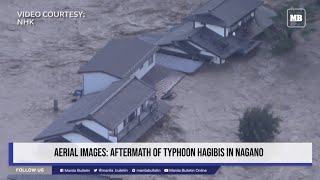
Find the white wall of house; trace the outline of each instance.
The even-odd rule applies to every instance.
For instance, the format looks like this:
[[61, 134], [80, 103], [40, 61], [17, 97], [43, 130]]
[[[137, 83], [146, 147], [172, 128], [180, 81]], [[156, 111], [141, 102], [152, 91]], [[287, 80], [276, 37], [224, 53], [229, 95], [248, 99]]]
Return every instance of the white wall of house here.
[[200, 54], [207, 56], [212, 57], [211, 63], [220, 64], [226, 63], [224, 62], [226, 61], [222, 59], [216, 55], [212, 53], [207, 51], [203, 48], [189, 41], [188, 42], [189, 44], [199, 49], [200, 50]]
[[210, 29], [223, 37], [224, 37], [224, 27], [222, 27], [214, 25], [206, 24], [206, 27]]
[[224, 64], [225, 63], [225, 59], [223, 59], [217, 56], [215, 56], [215, 58], [214, 56], [210, 62], [211, 63], [220, 64]]
[[76, 143], [91, 143], [92, 141], [81, 135], [76, 133], [69, 133], [61, 136], [71, 142]]
[[255, 11], [251, 13], [251, 14], [252, 19], [255, 15]]
[[124, 129], [124, 122], [122, 122], [122, 123], [118, 125], [117, 130], [118, 134], [119, 133]]
[[83, 120], [85, 121], [81, 121], [76, 124], [78, 124], [82, 123], [84, 126], [95, 132], [103, 137], [108, 139], [109, 135], [109, 130], [97, 123], [93, 121], [89, 120]]
[[[112, 137], [112, 132], [106, 128], [93, 121], [87, 120], [82, 121], [78, 122], [78, 124], [81, 123], [88, 128], [92, 130], [102, 136], [106, 138], [112, 142], [117, 142], [117, 137], [113, 136]], [[120, 132], [119, 130], [118, 128], [118, 132]], [[121, 125], [123, 126], [123, 124]], [[123, 127], [121, 128], [123, 129]]]
[[136, 111], [137, 112], [137, 116], [140, 116], [141, 114], [141, 107], [140, 105]]
[[115, 143], [118, 142], [117, 137], [113, 136], [109, 136], [109, 138], [108, 138], [110, 141]]
[[203, 27], [204, 25], [200, 22], [195, 21], [194, 24], [194, 28]]
[[147, 61], [140, 67], [139, 68], [136, 72], [131, 75], [131, 78], [135, 76], [139, 79], [140, 79], [147, 73], [155, 66], [155, 58], [156, 54], [153, 54], [153, 56], [149, 57]]
[[104, 73], [98, 72], [93, 72], [91, 73], [84, 73], [83, 76], [83, 90], [84, 95], [103, 90], [109, 86], [113, 82], [119, 80], [119, 79], [115, 77]]

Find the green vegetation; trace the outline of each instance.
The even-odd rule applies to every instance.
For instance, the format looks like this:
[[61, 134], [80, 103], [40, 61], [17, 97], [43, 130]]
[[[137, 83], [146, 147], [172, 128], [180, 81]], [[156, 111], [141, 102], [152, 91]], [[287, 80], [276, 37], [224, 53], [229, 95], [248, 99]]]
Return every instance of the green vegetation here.
[[238, 135], [239, 139], [244, 142], [268, 142], [273, 140], [275, 136], [275, 135], [280, 133], [279, 129], [281, 120], [279, 117], [274, 116], [273, 112], [271, 112], [271, 105], [267, 105], [263, 107], [256, 107], [248, 108], [245, 112], [242, 118], [239, 119], [240, 122]]

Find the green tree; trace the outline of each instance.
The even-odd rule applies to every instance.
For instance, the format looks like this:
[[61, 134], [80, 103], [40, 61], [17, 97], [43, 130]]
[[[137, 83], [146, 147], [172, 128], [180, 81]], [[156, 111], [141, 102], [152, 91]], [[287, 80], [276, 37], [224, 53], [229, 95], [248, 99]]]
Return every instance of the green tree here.
[[282, 120], [278, 117], [275, 116], [271, 110], [271, 105], [267, 105], [263, 107], [257, 107], [247, 108], [242, 118], [238, 119], [240, 120], [239, 129], [238, 135], [240, 140], [244, 142], [266, 142], [271, 141], [274, 139], [275, 135], [280, 133], [279, 129], [280, 123]]

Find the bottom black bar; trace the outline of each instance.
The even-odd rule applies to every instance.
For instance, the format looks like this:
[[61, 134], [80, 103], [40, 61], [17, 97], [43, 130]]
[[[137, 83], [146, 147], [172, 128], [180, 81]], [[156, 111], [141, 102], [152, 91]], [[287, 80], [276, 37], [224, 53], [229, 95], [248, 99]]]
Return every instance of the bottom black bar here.
[[219, 168], [221, 166], [201, 167], [161, 167], [157, 166], [153, 167], [152, 166], [140, 167], [103, 167], [99, 166], [95, 167], [89, 166], [91, 167], [79, 166], [53, 166], [52, 169], [52, 174], [65, 174], [63, 175], [70, 174], [68, 175], [77, 174], [99, 174], [114, 175], [119, 174], [124, 175], [129, 174], [127, 175], [142, 174], [177, 174], [175, 175], [182, 174], [196, 175], [199, 174], [215, 174]]

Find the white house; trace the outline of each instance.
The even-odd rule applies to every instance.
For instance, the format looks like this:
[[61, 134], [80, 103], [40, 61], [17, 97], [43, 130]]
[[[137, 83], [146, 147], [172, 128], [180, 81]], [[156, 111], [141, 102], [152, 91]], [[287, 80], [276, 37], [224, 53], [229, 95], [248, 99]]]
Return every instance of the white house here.
[[244, 1], [238, 0], [211, 0], [204, 5], [195, 10], [187, 19], [194, 22], [194, 28], [202, 27], [206, 27], [211, 30], [223, 37], [226, 37], [230, 35], [235, 35], [235, 31], [242, 26], [247, 22], [255, 17], [255, 13], [257, 9], [264, 3], [260, 0], [248, 0]]
[[124, 78], [128, 78], [136, 76], [140, 80], [155, 64], [155, 59], [156, 53], [159, 48], [155, 45], [150, 44], [137, 38], [130, 38], [126, 39], [114, 40], [110, 42], [101, 50], [86, 64], [80, 68], [79, 73], [81, 73], [83, 77], [82, 86], [84, 95], [100, 91], [108, 87], [113, 82], [118, 81]]

